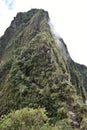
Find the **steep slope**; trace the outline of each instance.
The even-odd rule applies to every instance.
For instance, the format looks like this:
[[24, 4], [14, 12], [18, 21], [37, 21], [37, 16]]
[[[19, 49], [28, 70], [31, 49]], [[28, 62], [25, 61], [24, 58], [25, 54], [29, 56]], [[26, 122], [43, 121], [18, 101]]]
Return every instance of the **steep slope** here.
[[83, 79], [83, 86], [84, 86], [87, 92], [87, 67], [85, 65], [81, 65], [76, 63], [76, 65], [78, 69], [78, 70], [80, 73]]
[[39, 108], [37, 107], [45, 108], [47, 112], [47, 116], [50, 118], [50, 122], [54, 123], [59, 122], [63, 123], [59, 126], [63, 126], [65, 121], [67, 126], [71, 129], [79, 128], [83, 129], [87, 127], [85, 121], [87, 118], [87, 109], [84, 103], [86, 99], [86, 92], [84, 86], [83, 86], [81, 77], [77, 67], [70, 57], [66, 46], [62, 38], [56, 39], [52, 32], [50, 28], [49, 21], [49, 17], [48, 12], [41, 9], [33, 9], [25, 13], [18, 13], [5, 33], [0, 39], [0, 60], [1, 64], [0, 65], [0, 115], [6, 114], [12, 111], [12, 110], [16, 110], [21, 109], [25, 107], [34, 108]]

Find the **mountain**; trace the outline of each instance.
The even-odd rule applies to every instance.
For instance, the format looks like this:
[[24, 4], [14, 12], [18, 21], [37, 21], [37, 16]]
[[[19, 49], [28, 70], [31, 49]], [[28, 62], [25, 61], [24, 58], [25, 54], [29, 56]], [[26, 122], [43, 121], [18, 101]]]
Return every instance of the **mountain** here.
[[83, 87], [84, 85], [86, 92], [87, 90], [87, 67], [85, 65], [81, 65], [76, 63], [77, 68], [80, 73], [83, 80]]
[[59, 129], [66, 130], [85, 130], [87, 127], [87, 107], [85, 103], [87, 96], [87, 89], [86, 82], [87, 73], [86, 75], [87, 67], [81, 65], [74, 62], [71, 58], [67, 49], [66, 45], [61, 37], [57, 37], [53, 32], [50, 24], [50, 20], [48, 12], [41, 9], [31, 9], [30, 11], [22, 13], [18, 13], [17, 15], [11, 23], [10, 27], [8, 27], [4, 34], [0, 39], [0, 117], [1, 115], [0, 124], [0, 130], [12, 130], [12, 128], [15, 130], [23, 129], [24, 130], [34, 130], [37, 126], [37, 130], [46, 130], [55, 129], [61, 130]]

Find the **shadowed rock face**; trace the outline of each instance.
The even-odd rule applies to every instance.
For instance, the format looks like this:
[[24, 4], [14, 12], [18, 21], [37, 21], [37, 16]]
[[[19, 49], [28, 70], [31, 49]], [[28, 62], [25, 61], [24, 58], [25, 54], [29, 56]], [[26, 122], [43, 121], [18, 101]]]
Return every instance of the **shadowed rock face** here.
[[[7, 114], [8, 112], [26, 107], [31, 107], [36, 108], [41, 107], [46, 109], [48, 113], [48, 117], [50, 117], [51, 121], [55, 120], [61, 120], [66, 118], [69, 119], [69, 111], [73, 112], [75, 115], [77, 120], [78, 126], [79, 127], [86, 111], [86, 108], [84, 108], [84, 112], [82, 112], [82, 115], [78, 114], [82, 111], [82, 108], [84, 105], [83, 101], [87, 100], [86, 99], [86, 93], [84, 85], [84, 81], [78, 66], [77, 65], [71, 58], [68, 51], [66, 46], [62, 38], [56, 38], [53, 33], [50, 27], [49, 22], [50, 18], [49, 17], [48, 12], [45, 11], [41, 9], [33, 9], [29, 11], [22, 13], [18, 13], [17, 15], [11, 23], [10, 27], [6, 30], [5, 34], [0, 38], [0, 63], [1, 61], [0, 68], [0, 115]], [[71, 117], [72, 122], [76, 120]], [[67, 111], [63, 111], [61, 114], [61, 110], [65, 110]], [[74, 124], [74, 123], [71, 123], [71, 125]], [[75, 128], [76, 126], [77, 125], [73, 126]]]

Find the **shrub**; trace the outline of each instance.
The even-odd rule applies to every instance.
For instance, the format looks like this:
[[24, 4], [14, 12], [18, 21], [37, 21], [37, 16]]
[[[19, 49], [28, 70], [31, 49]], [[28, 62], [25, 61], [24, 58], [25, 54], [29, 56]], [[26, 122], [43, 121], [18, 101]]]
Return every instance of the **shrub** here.
[[46, 116], [46, 112], [44, 108], [32, 109], [34, 108], [25, 108], [23, 109], [14, 111], [0, 119], [0, 130], [31, 130], [29, 129], [33, 130], [33, 129], [37, 130], [41, 128], [45, 123], [46, 125], [48, 121], [48, 117]]

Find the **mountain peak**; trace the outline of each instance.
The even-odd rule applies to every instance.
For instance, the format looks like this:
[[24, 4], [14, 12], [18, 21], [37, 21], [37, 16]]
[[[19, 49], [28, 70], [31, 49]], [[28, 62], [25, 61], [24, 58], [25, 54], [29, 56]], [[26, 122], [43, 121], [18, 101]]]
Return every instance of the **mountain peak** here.
[[[11, 129], [12, 127], [14, 130], [21, 129], [32, 129], [34, 125], [39, 123], [35, 123], [32, 127], [32, 123], [29, 124], [29, 120], [32, 122], [37, 116], [37, 121], [38, 121], [38, 113], [36, 112], [35, 116], [32, 121], [31, 120], [32, 115], [28, 113], [29, 117], [24, 110], [32, 111], [32, 107], [35, 111], [40, 110], [36, 108], [45, 108], [47, 112], [47, 116], [49, 119], [48, 123], [54, 125], [58, 124], [57, 128], [73, 130], [82, 128], [81, 130], [87, 128], [87, 118], [86, 114], [87, 112], [87, 108], [84, 103], [86, 100], [87, 88], [87, 75], [85, 73], [87, 70], [87, 68], [77, 65], [71, 58], [68, 51], [66, 46], [62, 38], [56, 39], [55, 35], [52, 31], [49, 22], [49, 17], [48, 12], [41, 9], [31, 9], [30, 11], [22, 13], [18, 13], [17, 15], [11, 23], [10, 27], [6, 31], [4, 35], [0, 39], [0, 117], [0, 129], [3, 130]], [[13, 115], [11, 119], [8, 124], [8, 119], [9, 115], [13, 110], [17, 113], [17, 120], [14, 115], [14, 111], [11, 115]], [[47, 124], [43, 124], [46, 126], [40, 129], [46, 128]], [[46, 122], [41, 120], [41, 124]], [[26, 110], [26, 107], [31, 108]], [[14, 122], [17, 121], [17, 124], [14, 124]], [[5, 122], [7, 122], [7, 126], [6, 127]], [[10, 124], [10, 128], [8, 128], [9, 123]], [[3, 117], [4, 114], [8, 115]], [[21, 114], [23, 110], [23, 116]], [[42, 120], [42, 116], [39, 116], [40, 117]], [[20, 123], [23, 124], [24, 125], [20, 125]], [[28, 117], [27, 121], [26, 119]], [[46, 129], [52, 129], [51, 128]]]
[[[6, 30], [4, 34], [0, 39], [0, 59], [1, 61], [1, 57], [5, 48], [9, 43], [9, 42], [14, 35], [18, 35], [19, 33], [19, 31], [24, 30], [26, 29], [24, 29], [26, 26], [27, 30], [26, 28], [27, 32], [26, 31], [25, 36], [26, 37], [27, 34], [30, 33], [31, 33], [32, 36], [32, 32], [34, 34], [36, 34], [37, 31], [42, 31], [47, 29], [48, 27], [47, 28], [48, 24], [47, 26], [49, 20], [49, 16], [48, 12], [42, 9], [31, 9], [30, 11], [26, 12], [19, 12], [16, 16], [11, 23], [11, 24]], [[25, 39], [27, 38], [25, 38], [23, 38]]]
[[[16, 17], [14, 17], [14, 19], [11, 24], [11, 25], [14, 29], [14, 30], [19, 26], [22, 24], [25, 24], [31, 20], [34, 15], [37, 17], [37, 18], [39, 22], [41, 18], [45, 18], [48, 22], [49, 17], [48, 12], [43, 10], [44, 9], [31, 9], [30, 11], [26, 12], [22, 12], [18, 13]], [[37, 21], [35, 18], [36, 22], [37, 22]]]

